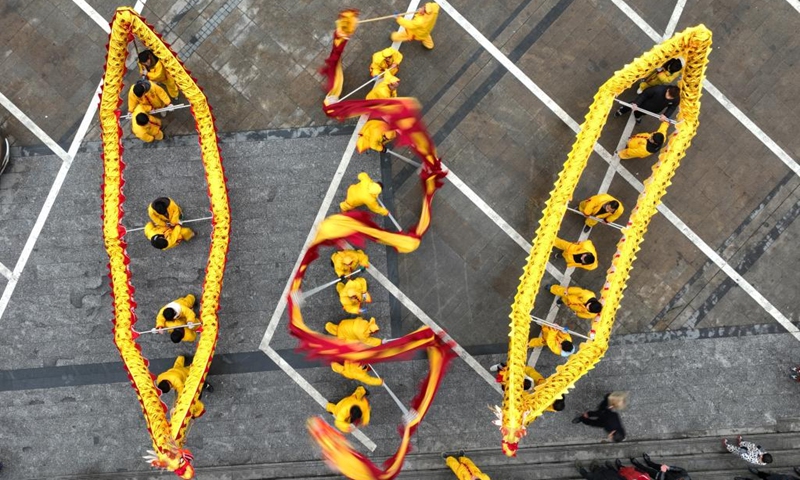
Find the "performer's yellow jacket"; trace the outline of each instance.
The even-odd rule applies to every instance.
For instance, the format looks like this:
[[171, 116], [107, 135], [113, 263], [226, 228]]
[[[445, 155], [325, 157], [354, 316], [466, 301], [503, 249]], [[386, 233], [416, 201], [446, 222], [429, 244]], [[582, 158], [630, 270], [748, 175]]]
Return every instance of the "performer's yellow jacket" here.
[[331, 259], [337, 277], [340, 277], [351, 274], [356, 269], [369, 266], [369, 257], [361, 250], [346, 249], [332, 254]]
[[187, 241], [194, 237], [194, 233], [190, 228], [181, 226], [171, 227], [161, 225], [157, 225], [152, 222], [148, 222], [145, 226], [144, 233], [149, 240], [156, 235], [163, 235], [169, 244], [162, 250], [168, 250], [178, 245], [183, 241]]
[[141, 140], [147, 143], [163, 139], [163, 133], [161, 130], [161, 121], [157, 118], [151, 115], [147, 114], [149, 122], [147, 125], [141, 126], [136, 121], [136, 116], [140, 113], [146, 113], [143, 105], [138, 105], [133, 111], [131, 128], [134, 135]]
[[401, 16], [396, 19], [397, 23], [405, 28], [405, 32], [396, 32], [391, 35], [392, 41], [420, 40], [425, 48], [432, 49], [434, 45], [431, 33], [435, 26], [439, 14], [440, 6], [434, 2], [427, 2], [423, 8], [423, 12], [417, 12], [412, 19], [407, 19]]
[[142, 105], [145, 113], [150, 112], [151, 110], [165, 107], [171, 104], [170, 96], [158, 85], [154, 83], [150, 83], [150, 89], [141, 96], [143, 97], [137, 97], [132, 86], [129, 90], [128, 97], [128, 111], [133, 112], [137, 106]]
[[559, 285], [551, 285], [550, 292], [562, 298], [563, 303], [575, 312], [578, 317], [588, 319], [596, 318], [597, 314], [589, 312], [586, 303], [596, 298], [595, 294], [588, 290], [575, 286], [571, 286], [567, 289]]
[[[388, 69], [394, 64], [399, 65], [403, 59], [403, 55], [396, 49], [389, 47], [372, 54], [372, 62], [370, 66], [370, 75], [373, 77]], [[390, 69], [391, 74], [396, 75], [398, 71], [397, 67]]]
[[668, 70], [660, 68], [655, 71], [639, 84], [639, 89], [644, 90], [652, 86], [669, 84], [676, 80], [681, 74], [681, 70], [671, 74]]
[[[175, 391], [175, 399], [177, 400], [183, 390], [185, 382], [189, 374], [189, 369], [185, 364], [185, 356], [178, 356], [172, 368], [158, 375], [155, 383], [157, 385], [163, 381], [167, 381], [170, 385], [171, 389]], [[196, 398], [190, 409], [191, 414], [193, 418], [199, 418], [204, 414], [205, 410], [202, 401]]]
[[[585, 216], [592, 216], [603, 220], [609, 223], [616, 221], [622, 214], [624, 210], [622, 203], [617, 199], [609, 194], [603, 193], [591, 197], [579, 203], [579, 209]], [[619, 206], [615, 212], [609, 213], [604, 210], [604, 206], [613, 201], [617, 201]], [[597, 221], [586, 217], [585, 225], [593, 226], [597, 224]]]
[[398, 97], [396, 88], [393, 89], [388, 86], [400, 81], [400, 80], [389, 72], [383, 75], [382, 80], [370, 90], [366, 97], [367, 100], [376, 99], [385, 99]]
[[345, 283], [338, 283], [336, 287], [339, 294], [339, 298], [343, 308], [347, 313], [356, 314], [361, 313], [361, 307], [363, 303], [371, 303], [372, 299], [367, 290], [367, 283], [365, 278], [351, 278]]
[[531, 348], [541, 347], [546, 345], [554, 354], [561, 356], [569, 356], [572, 352], [563, 352], [561, 345], [563, 341], [568, 341], [573, 342], [570, 334], [561, 330], [544, 325], [541, 327], [542, 333], [541, 337], [535, 338], [530, 341], [528, 346]]
[[377, 346], [382, 343], [381, 339], [372, 337], [371, 334], [378, 332], [379, 328], [374, 317], [368, 321], [360, 317], [352, 319], [342, 320], [338, 325], [331, 322], [326, 323], [325, 327], [327, 332], [342, 340], [351, 341], [358, 341], [366, 344], [370, 346]]
[[[670, 122], [662, 122], [660, 128], [655, 132], [646, 133], [641, 133], [631, 136], [625, 149], [619, 152], [619, 159], [645, 158], [659, 151], [663, 146], [667, 144], [667, 133]], [[664, 142], [661, 146], [656, 148], [654, 145], [648, 144], [648, 140], [656, 133], [661, 133], [664, 137]], [[649, 150], [648, 145], [651, 145]]]
[[383, 380], [379, 378], [369, 375], [367, 366], [363, 366], [357, 362], [345, 360], [343, 364], [332, 362], [331, 367], [333, 371], [347, 378], [361, 382], [371, 386], [379, 386], [383, 384]]
[[350, 409], [355, 406], [359, 407], [362, 413], [362, 417], [356, 424], [363, 426], [368, 426], [370, 419], [370, 405], [366, 398], [367, 392], [363, 386], [360, 386], [355, 389], [354, 393], [335, 404], [329, 402], [327, 405], [327, 411], [335, 416], [335, 426], [343, 432], [348, 433], [353, 430], [353, 424], [350, 417]]
[[[566, 262], [567, 267], [585, 269], [590, 271], [596, 269], [598, 265], [597, 252], [591, 240], [587, 240], [575, 243], [569, 242], [556, 237], [554, 247], [562, 251], [562, 255]], [[594, 258], [594, 262], [590, 264], [585, 265], [579, 262], [576, 257], [589, 252]]]
[[154, 209], [151, 203], [148, 207], [148, 214], [151, 220], [157, 225], [178, 225], [181, 221], [182, 212], [180, 206], [173, 200], [171, 198], [167, 198], [169, 201], [167, 208], [167, 216], [161, 214]]
[[[163, 328], [171, 326], [181, 325], [191, 323], [196, 323], [196, 315], [193, 309], [196, 299], [194, 295], [189, 294], [184, 297], [179, 298], [162, 307], [159, 311], [156, 318], [156, 328]], [[164, 317], [163, 312], [168, 308], [172, 308], [175, 312], [175, 316], [172, 321], [177, 322], [172, 325], [168, 325], [168, 320]]]
[[177, 98], [179, 90], [174, 80], [164, 66], [163, 62], [159, 58], [158, 62], [148, 70], [143, 64], [139, 63], [140, 72], [147, 70], [147, 78], [153, 82], [158, 82], [164, 84], [170, 97]]
[[464, 456], [457, 459], [452, 456], [446, 457], [446, 464], [453, 472], [459, 480], [491, 480], [489, 476], [485, 474], [468, 458]]
[[366, 122], [360, 131], [356, 145], [358, 153], [362, 153], [367, 150], [371, 149], [378, 152], [382, 152], [387, 144], [396, 138], [396, 130], [389, 130], [389, 125], [383, 120], [374, 119]]
[[359, 182], [348, 187], [347, 193], [345, 201], [340, 203], [340, 207], [341, 211], [346, 212], [354, 209], [360, 206], [365, 206], [375, 213], [384, 216], [388, 215], [388, 210], [380, 205], [378, 201], [378, 197], [382, 191], [381, 185], [371, 179], [367, 173], [361, 172], [358, 176]]

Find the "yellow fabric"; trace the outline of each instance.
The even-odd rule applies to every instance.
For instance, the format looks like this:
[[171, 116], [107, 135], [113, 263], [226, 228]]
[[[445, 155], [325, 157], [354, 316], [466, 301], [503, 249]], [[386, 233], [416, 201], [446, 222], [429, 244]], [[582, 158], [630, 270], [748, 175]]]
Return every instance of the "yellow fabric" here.
[[431, 33], [434, 27], [438, 17], [440, 6], [434, 2], [428, 2], [421, 10], [425, 13], [417, 12], [412, 19], [407, 19], [403, 17], [398, 17], [396, 22], [406, 30], [402, 32], [395, 32], [391, 34], [392, 41], [403, 41], [418, 40], [422, 42], [424, 47], [428, 49], [433, 49], [434, 45]]
[[361, 408], [362, 416], [358, 423], [361, 426], [368, 426], [370, 419], [370, 405], [366, 398], [366, 389], [360, 386], [355, 389], [353, 394], [341, 400], [336, 404], [328, 403], [326, 408], [328, 412], [334, 415], [335, 421], [335, 426], [341, 431], [347, 433], [351, 432], [354, 427], [350, 420], [350, 409], [354, 406]]
[[175, 201], [170, 198], [170, 202], [167, 207], [167, 217], [154, 210], [151, 203], [148, 207], [148, 214], [151, 220], [157, 225], [178, 225], [181, 220], [182, 211], [179, 205]]
[[377, 346], [381, 344], [381, 339], [369, 336], [379, 330], [374, 316], [368, 321], [360, 317], [352, 319], [342, 320], [338, 325], [331, 322], [326, 323], [325, 327], [327, 332], [342, 340], [351, 341], [358, 341], [366, 344], [370, 346]]
[[[566, 262], [567, 267], [574, 268], [580, 268], [588, 270], [595, 270], [598, 266], [598, 258], [596, 250], [591, 240], [587, 240], [575, 243], [566, 241], [557, 237], [555, 238], [554, 247], [562, 251], [562, 255]], [[583, 254], [585, 253], [591, 253], [594, 257], [594, 262], [590, 264], [586, 265], [579, 263], [574, 260], [574, 256]]]
[[372, 180], [367, 173], [361, 172], [358, 176], [359, 182], [348, 187], [347, 193], [345, 201], [340, 203], [340, 208], [343, 213], [361, 206], [365, 206], [373, 212], [380, 215], [385, 216], [389, 214], [388, 210], [380, 205], [378, 201], [378, 197], [382, 190], [380, 185]]
[[157, 63], [148, 70], [146, 68], [143, 64], [139, 63], [140, 72], [147, 70], [147, 78], [152, 81], [164, 84], [170, 97], [177, 98], [179, 91], [176, 82], [164, 67], [163, 63], [160, 59]]
[[542, 347], [546, 345], [552, 353], [561, 356], [562, 352], [561, 343], [565, 341], [572, 341], [571, 335], [568, 333], [558, 329], [544, 325], [543, 324], [541, 337], [533, 338], [528, 344], [528, 348], [533, 348]]
[[559, 285], [551, 285], [550, 292], [562, 298], [563, 303], [575, 312], [578, 317], [586, 319], [593, 319], [598, 315], [588, 311], [586, 304], [590, 299], [596, 299], [595, 293], [575, 286], [571, 286], [567, 289]]
[[389, 72], [387, 72], [382, 78], [369, 92], [366, 97], [367, 100], [376, 99], [384, 99], [397, 97], [397, 88], [391, 89], [389, 85], [399, 82], [399, 79]]
[[369, 257], [361, 250], [346, 249], [332, 254], [331, 259], [337, 277], [340, 277], [351, 274], [355, 270], [361, 267], [369, 267]]
[[[175, 398], [177, 399], [183, 391], [185, 383], [190, 371], [185, 365], [185, 356], [178, 356], [172, 368], [160, 374], [155, 381], [156, 386], [163, 381], [167, 381], [170, 385], [171, 389], [175, 392]], [[192, 405], [191, 413], [193, 418], [199, 418], [206, 411], [203, 404], [198, 398]]]
[[[373, 54], [372, 58], [372, 62], [370, 66], [370, 75], [373, 77], [390, 68], [393, 64], [399, 66], [403, 59], [403, 56], [400, 52], [393, 48], [389, 47]], [[397, 67], [391, 68], [390, 73], [396, 75], [398, 71]]]
[[662, 70], [660, 71], [655, 71], [639, 84], [639, 89], [643, 90], [653, 86], [670, 84], [678, 78], [681, 74], [681, 69], [677, 72], [671, 74], [666, 70]]
[[345, 283], [340, 283], [336, 286], [340, 301], [344, 310], [349, 313], [353, 314], [357, 314], [361, 313], [361, 307], [362, 303], [371, 303], [371, 297], [367, 290], [367, 283], [365, 278], [351, 278]]
[[[592, 216], [604, 220], [609, 223], [615, 222], [624, 212], [624, 208], [621, 201], [608, 194], [604, 193], [590, 197], [579, 204], [579, 210], [586, 216]], [[608, 213], [603, 210], [603, 205], [616, 200], [620, 205], [614, 213]], [[598, 221], [586, 217], [585, 224], [593, 227]]]
[[339, 374], [346, 378], [361, 382], [371, 386], [381, 386], [383, 383], [382, 379], [369, 375], [367, 366], [363, 366], [357, 362], [345, 360], [343, 364], [332, 362], [331, 367], [334, 372]]
[[194, 237], [194, 233], [190, 228], [181, 226], [171, 227], [161, 225], [157, 225], [152, 222], [148, 222], [145, 226], [144, 231], [145, 236], [149, 240], [156, 235], [163, 235], [167, 241], [168, 246], [162, 250], [167, 250], [175, 247], [183, 241], [187, 241]]
[[139, 105], [133, 110], [132, 117], [132, 131], [135, 136], [141, 140], [148, 143], [158, 140], [162, 140], [164, 138], [161, 129], [161, 121], [152, 115], [147, 114], [149, 122], [147, 125], [141, 126], [136, 122], [136, 116], [140, 113], [146, 113], [144, 105]]
[[489, 476], [485, 474], [467, 457], [460, 457], [457, 459], [451, 455], [446, 458], [446, 464], [453, 472], [459, 480], [491, 480]]
[[619, 152], [619, 158], [622, 159], [645, 158], [653, 154], [646, 149], [647, 141], [656, 133], [661, 133], [664, 137], [665, 145], [667, 142], [667, 131], [669, 126], [669, 122], [662, 122], [660, 127], [656, 132], [642, 133], [631, 136], [625, 149]]
[[[193, 309], [196, 299], [194, 295], [189, 294], [184, 297], [179, 298], [162, 307], [157, 314], [156, 321], [156, 328], [163, 328], [171, 326], [181, 325], [191, 323], [196, 323], [196, 316]], [[176, 311], [176, 315], [173, 320], [173, 325], [169, 325], [165, 317], [164, 319], [163, 313], [166, 308], [172, 308]]]
[[382, 120], [373, 119], [366, 122], [359, 133], [356, 145], [358, 153], [362, 153], [369, 149], [380, 152], [384, 150], [385, 145], [396, 137], [396, 131], [390, 130], [388, 124]]
[[133, 86], [129, 89], [128, 98], [128, 111], [133, 112], [137, 106], [142, 105], [143, 111], [146, 113], [154, 109], [157, 109], [165, 107], [171, 104], [171, 100], [165, 91], [161, 87], [154, 83], [151, 83], [150, 89], [143, 94], [141, 98], [135, 95]]

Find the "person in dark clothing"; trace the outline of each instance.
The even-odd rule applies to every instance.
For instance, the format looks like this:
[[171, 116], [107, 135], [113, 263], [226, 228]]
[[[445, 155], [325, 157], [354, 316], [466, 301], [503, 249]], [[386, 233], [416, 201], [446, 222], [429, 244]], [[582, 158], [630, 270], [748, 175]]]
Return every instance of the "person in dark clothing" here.
[[[767, 472], [764, 472], [752, 466], [747, 468], [751, 473], [757, 476], [758, 478], [766, 480], [800, 480], [800, 478], [796, 476], [787, 474], [783, 474]], [[800, 475], [800, 468], [794, 466], [794, 471]]]
[[576, 417], [571, 422], [575, 424], [580, 423], [591, 426], [602, 428], [608, 433], [608, 439], [618, 443], [625, 439], [626, 434], [617, 411], [624, 409], [626, 401], [624, 395], [615, 392], [606, 395], [603, 400], [599, 405], [596, 411], [588, 411]]
[[644, 453], [643, 457], [647, 465], [642, 465], [637, 459], [633, 458], [630, 459], [631, 463], [638, 469], [646, 473], [656, 480], [691, 480], [691, 478], [686, 470], [679, 467], [669, 466], [665, 464], [661, 464], [651, 461], [651, 460], [648, 454]]
[[[679, 104], [680, 100], [680, 88], [673, 85], [659, 85], [645, 89], [632, 103], [635, 108], [634, 114], [637, 123], [641, 123], [641, 118], [643, 114], [639, 109], [646, 110], [658, 114], [662, 114], [660, 118], [662, 122], [667, 121], [675, 111]], [[619, 117], [632, 110], [629, 106], [621, 106], [614, 116]]]
[[618, 473], [616, 469], [605, 466], [601, 466], [593, 463], [588, 471], [582, 466], [580, 462], [576, 462], [576, 468], [582, 477], [589, 480], [625, 480], [625, 478]]

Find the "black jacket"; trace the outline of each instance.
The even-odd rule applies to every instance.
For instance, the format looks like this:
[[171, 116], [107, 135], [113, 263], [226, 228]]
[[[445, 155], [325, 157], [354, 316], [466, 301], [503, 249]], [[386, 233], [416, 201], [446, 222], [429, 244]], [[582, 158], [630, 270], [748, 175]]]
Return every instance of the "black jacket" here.
[[679, 98], [669, 99], [666, 98], [666, 91], [669, 85], [659, 85], [645, 89], [633, 102], [640, 108], [658, 114], [662, 112], [662, 110], [667, 109], [662, 113], [667, 117], [671, 117], [679, 104]]

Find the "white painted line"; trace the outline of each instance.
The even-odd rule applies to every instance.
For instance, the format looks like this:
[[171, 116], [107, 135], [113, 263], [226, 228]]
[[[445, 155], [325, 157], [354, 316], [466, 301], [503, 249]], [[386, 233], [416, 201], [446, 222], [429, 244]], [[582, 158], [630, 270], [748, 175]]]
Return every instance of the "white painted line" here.
[[367, 272], [374, 278], [396, 298], [413, 314], [424, 324], [429, 327], [437, 334], [446, 341], [454, 343], [453, 350], [497, 392], [502, 394], [502, 390], [492, 375], [483, 367], [468, 353], [445, 331], [437, 324], [419, 307], [385, 276], [373, 266], [367, 267]]
[[8, 280], [10, 280], [13, 276], [13, 272], [7, 268], [4, 264], [0, 263], [0, 274]]
[[[788, 167], [797, 175], [800, 176], [800, 165], [784, 150], [753, 122], [720, 91], [707, 78], [704, 84], [704, 88], [746, 128], [770, 150]], [[661, 42], [661, 37], [655, 31], [622, 0], [611, 0], [618, 8], [624, 12], [627, 16], [655, 42]]]
[[[528, 254], [533, 246], [525, 239], [479, 196], [468, 186], [451, 170], [445, 179], [448, 180], [470, 200], [505, 233]], [[563, 280], [563, 274], [548, 261], [546, 268], [548, 272], [560, 282]], [[442, 167], [446, 168], [443, 162]]]
[[103, 82], [102, 79], [90, 100], [90, 104], [87, 110], [68, 150], [68, 154], [71, 159], [74, 159], [81, 144], [92, 122], [96, 119], [95, 115], [99, 106], [101, 89], [102, 89]]
[[[318, 403], [327, 414], [327, 408], [328, 400], [306, 380], [273, 349], [269, 345], [258, 347], [274, 362], [301, 388]], [[357, 439], [370, 451], [374, 451], [377, 447], [375, 443], [370, 439], [360, 430], [356, 428], [350, 433]]]
[[[326, 216], [335, 195], [340, 185], [345, 172], [355, 151], [356, 142], [361, 129], [366, 122], [367, 116], [362, 114], [357, 124], [326, 194], [320, 208], [294, 267], [271, 318], [269, 322], [265, 333], [260, 344], [262, 350], [268, 346], [276, 330], [287, 304], [286, 298], [291, 287], [291, 283], [297, 272], [308, 247], [315, 237], [320, 223]], [[411, 0], [407, 11], [416, 10], [420, 0]], [[393, 42], [392, 47], [399, 50], [400, 42]]]
[[105, 19], [91, 6], [84, 0], [73, 0], [74, 3], [79, 7], [97, 24], [107, 33], [110, 33], [111, 30], [110, 25], [110, 21]]
[[363, 115], [359, 120], [351, 137], [321, 205], [291, 273], [268, 325], [259, 347], [262, 350], [268, 346], [276, 330], [287, 305], [287, 296], [294, 278], [306, 252], [316, 235], [320, 224], [327, 214], [354, 153], [359, 132], [366, 122], [367, 116]]
[[679, 20], [686, 3], [686, 0], [678, 0], [674, 10], [671, 16], [662, 39], [663, 40], [669, 39], [673, 36]]
[[[800, 331], [778, 310], [682, 221], [663, 204], [660, 204], [658, 210], [721, 269], [777, 321], [800, 341]], [[445, 0], [437, 0], [441, 7], [491, 54], [502, 64], [532, 92], [576, 133], [580, 130], [578, 123], [573, 119], [557, 104], [538, 87], [516, 66], [462, 16]], [[615, 170], [629, 183], [641, 193], [643, 185], [626, 169], [618, 165]], [[595, 144], [594, 149], [609, 165], [614, 163], [613, 156], [599, 144]], [[639, 26], [644, 30], [653, 32], [656, 42], [659, 37], [647, 24], [642, 22]], [[621, 0], [611, 0], [622, 9], [621, 5], [630, 10]], [[706, 86], [713, 95], [710, 84], [706, 82]], [[743, 116], [736, 116], [742, 121]]]
[[35, 135], [55, 154], [66, 163], [71, 162], [71, 159], [67, 153], [24, 113], [17, 107], [4, 95], [0, 92], [0, 104], [4, 107], [27, 128]]
[[800, 13], [800, 0], [787, 0], [790, 5], [799, 13]]

